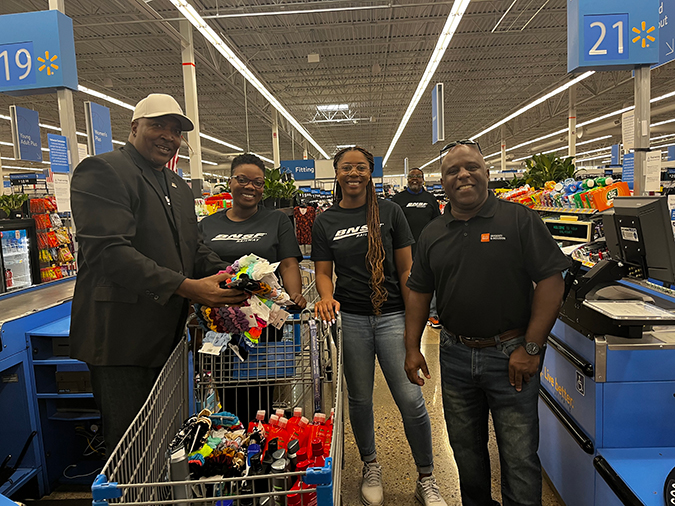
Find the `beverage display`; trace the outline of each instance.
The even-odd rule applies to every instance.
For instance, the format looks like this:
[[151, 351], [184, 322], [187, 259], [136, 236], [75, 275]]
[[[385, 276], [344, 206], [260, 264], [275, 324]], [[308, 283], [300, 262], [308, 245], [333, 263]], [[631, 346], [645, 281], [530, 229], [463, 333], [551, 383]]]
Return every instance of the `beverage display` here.
[[29, 247], [29, 242], [27, 230], [18, 229], [16, 230], [7, 230], [0, 232], [4, 278], [4, 291], [10, 291], [30, 287], [33, 283], [31, 272], [31, 263]]

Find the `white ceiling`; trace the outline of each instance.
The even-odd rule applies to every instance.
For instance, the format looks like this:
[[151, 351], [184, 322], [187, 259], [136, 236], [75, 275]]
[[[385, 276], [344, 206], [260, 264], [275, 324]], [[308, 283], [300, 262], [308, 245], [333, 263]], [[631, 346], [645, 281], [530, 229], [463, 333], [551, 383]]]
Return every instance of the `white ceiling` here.
[[[383, 157], [424, 71], [452, 5], [453, 1], [395, 0], [191, 0], [192, 5], [227, 42], [254, 73], [329, 154], [339, 145], [357, 143]], [[434, 77], [391, 155], [384, 173], [395, 174], [403, 172], [403, 159], [408, 156], [411, 167], [423, 164], [438, 155], [438, 147], [431, 144], [431, 86], [438, 81], [445, 84], [446, 140], [471, 137], [538, 97], [571, 80], [566, 71], [566, 0], [517, 0], [496, 29], [492, 31], [513, 0], [472, 0]], [[65, 12], [73, 19], [80, 84], [133, 104], [151, 92], [168, 92], [184, 104], [178, 12], [169, 0], [65, 0]], [[198, 33], [194, 33], [201, 129], [204, 133], [272, 158], [272, 110], [264, 98], [249, 83], [245, 91], [244, 78]], [[633, 83], [630, 71], [598, 72], [578, 85], [577, 118], [581, 122], [633, 103]], [[506, 124], [506, 145], [513, 146], [567, 126], [568, 98], [565, 91]], [[79, 132], [85, 130], [83, 101], [93, 100], [110, 107], [114, 139], [126, 140], [131, 111], [79, 92], [75, 94], [75, 114]], [[58, 125], [58, 110], [55, 94], [16, 98], [0, 94], [0, 115], [12, 104], [38, 109], [42, 123]], [[301, 136], [282, 119], [281, 159], [301, 158], [303, 146]], [[675, 90], [675, 65], [669, 64], [652, 71], [652, 97]], [[0, 14], [48, 9], [48, 0], [0, 0]], [[318, 122], [317, 105], [349, 104], [348, 122]], [[203, 139], [204, 159], [225, 164], [232, 157], [232, 150]], [[614, 133], [613, 137], [584, 146], [584, 152], [620, 142], [619, 128], [607, 122], [595, 137]], [[499, 150], [499, 127], [480, 139], [485, 155]], [[9, 122], [0, 119], [0, 141], [11, 142]], [[528, 155], [534, 145], [510, 152], [514, 159]], [[669, 120], [675, 113], [666, 107], [653, 121]], [[655, 135], [675, 131], [675, 123], [659, 128]], [[11, 146], [0, 145], [2, 157], [13, 157]], [[319, 54], [319, 63], [308, 63], [308, 54]], [[4, 159], [3, 165], [31, 165]], [[675, 102], [666, 100], [658, 103], [660, 109]], [[567, 143], [561, 139], [547, 149]], [[328, 12], [296, 12], [320, 9]]]

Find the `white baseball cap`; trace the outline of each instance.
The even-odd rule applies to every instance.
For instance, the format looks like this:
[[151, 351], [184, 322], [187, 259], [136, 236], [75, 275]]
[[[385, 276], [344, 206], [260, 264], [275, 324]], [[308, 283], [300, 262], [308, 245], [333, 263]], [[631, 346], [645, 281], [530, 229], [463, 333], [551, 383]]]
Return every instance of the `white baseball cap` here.
[[169, 95], [154, 93], [148, 96], [137, 103], [134, 110], [132, 121], [142, 118], [154, 118], [167, 115], [172, 116], [179, 120], [182, 131], [193, 131], [194, 125], [190, 119], [184, 115], [182, 109], [176, 100]]

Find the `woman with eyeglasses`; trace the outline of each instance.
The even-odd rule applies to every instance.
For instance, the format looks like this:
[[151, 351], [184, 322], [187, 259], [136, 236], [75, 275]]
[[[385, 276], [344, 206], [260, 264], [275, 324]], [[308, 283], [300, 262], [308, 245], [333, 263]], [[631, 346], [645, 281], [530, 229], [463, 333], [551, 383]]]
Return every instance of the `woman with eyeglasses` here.
[[[430, 422], [421, 389], [408, 380], [404, 369], [405, 353], [404, 339], [405, 305], [408, 289], [405, 284], [412, 264], [411, 246], [414, 240], [403, 212], [397, 204], [377, 198], [372, 178], [374, 159], [372, 154], [360, 147], [350, 147], [337, 152], [333, 161], [336, 178], [334, 205], [316, 218], [313, 228], [312, 257], [315, 263], [316, 283], [321, 300], [315, 305], [315, 315], [328, 324], [334, 323], [338, 312], [342, 318], [344, 370], [348, 389], [350, 419], [355, 439], [364, 463], [361, 490], [362, 503], [367, 506], [383, 504], [382, 469], [377, 460], [372, 399], [373, 395], [375, 363], [377, 357], [392, 395], [402, 416], [406, 436], [419, 474], [414, 493], [423, 505], [445, 506], [433, 474], [433, 454]], [[333, 268], [337, 283], [333, 286]]]
[[255, 155], [247, 153], [236, 157], [231, 165], [230, 192], [232, 196], [232, 207], [218, 212], [202, 220], [199, 225], [205, 243], [226, 261], [231, 263], [242, 256], [252, 253], [266, 259], [271, 263], [280, 262], [278, 271], [284, 288], [297, 306], [304, 309], [306, 302], [302, 294], [302, 284], [299, 263], [303, 258], [297, 242], [291, 221], [285, 214], [259, 206], [263, 194], [265, 178], [265, 170], [263, 162]]
[[[302, 255], [290, 219], [283, 213], [260, 206], [265, 182], [265, 168], [261, 159], [249, 152], [234, 158], [231, 165], [230, 190], [232, 197], [232, 207], [213, 214], [201, 220], [199, 226], [204, 242], [225, 261], [232, 263], [241, 257], [252, 253], [266, 259], [271, 263], [280, 262], [278, 272], [285, 290], [297, 306], [304, 309], [307, 303], [302, 294], [302, 284], [299, 265]], [[237, 415], [243, 422], [254, 419], [258, 409], [264, 409], [270, 416], [273, 402], [273, 386], [246, 387], [242, 386], [220, 392], [225, 409]], [[279, 341], [282, 334], [272, 327], [268, 327], [267, 341]]]

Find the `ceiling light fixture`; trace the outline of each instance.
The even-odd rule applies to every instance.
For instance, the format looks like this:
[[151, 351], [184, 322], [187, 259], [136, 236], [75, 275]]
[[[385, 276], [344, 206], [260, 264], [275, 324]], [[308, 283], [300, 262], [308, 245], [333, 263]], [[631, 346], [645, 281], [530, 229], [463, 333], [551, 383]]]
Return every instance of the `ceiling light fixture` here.
[[317, 105], [317, 109], [320, 111], [332, 111], [330, 112], [336, 111], [340, 111], [349, 110], [349, 105], [347, 104], [330, 104], [328, 105]]
[[[455, 0], [447, 20], [443, 28], [428, 64], [417, 87], [409, 105], [403, 117], [388, 149], [383, 159], [383, 166], [386, 164], [398, 140], [402, 134], [407, 124], [429, 83], [442, 59], [447, 48], [456, 31], [461, 20], [471, 0]], [[179, 0], [170, 0], [174, 2]]]
[[[589, 125], [608, 118], [634, 110], [634, 106], [629, 106], [619, 110], [611, 112], [590, 120], [576, 124], [577, 128]], [[533, 143], [561, 134], [568, 132], [568, 128], [564, 128], [551, 133], [514, 146], [506, 150], [508, 152]], [[650, 99], [650, 103], [655, 103], [675, 96], [675, 91]], [[497, 152], [485, 157], [485, 159], [498, 155], [501, 153]]]
[[494, 33], [497, 28], [501, 23], [511, 9], [513, 7], [517, 0], [513, 0], [513, 1], [496, 24], [491, 31], [491, 33]]
[[596, 71], [588, 71], [583, 74], [541, 97], [501, 120], [479, 133], [471, 137], [472, 140], [477, 139], [489, 132], [493, 130], [533, 108], [551, 98], [565, 91], [574, 85], [593, 75]]
[[312, 137], [309, 133], [262, 83], [240, 59], [233, 51], [186, 0], [171, 0], [171, 2], [202, 35], [208, 41], [229, 61], [232, 66], [243, 75], [270, 103], [277, 110], [295, 127], [297, 131], [311, 143], [319, 152], [323, 156], [328, 159], [328, 155]]

